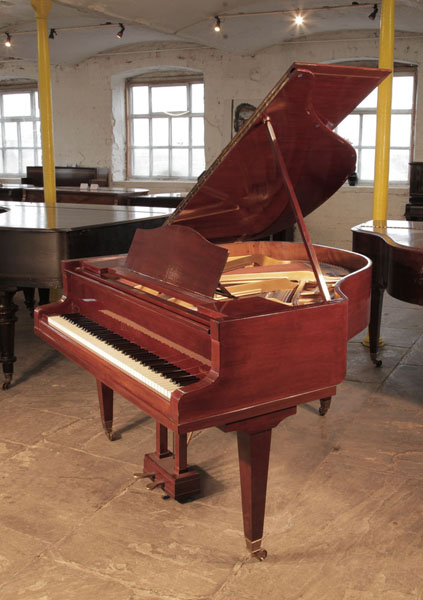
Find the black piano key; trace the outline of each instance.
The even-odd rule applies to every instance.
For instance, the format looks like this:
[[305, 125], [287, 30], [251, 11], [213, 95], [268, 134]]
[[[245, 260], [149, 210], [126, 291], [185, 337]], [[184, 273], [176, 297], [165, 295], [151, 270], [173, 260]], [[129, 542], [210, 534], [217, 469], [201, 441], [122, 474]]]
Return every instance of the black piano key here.
[[200, 381], [197, 377], [169, 362], [148, 350], [143, 348], [113, 332], [88, 318], [78, 313], [62, 315], [66, 319], [127, 356], [166, 378], [178, 385], [188, 385]]

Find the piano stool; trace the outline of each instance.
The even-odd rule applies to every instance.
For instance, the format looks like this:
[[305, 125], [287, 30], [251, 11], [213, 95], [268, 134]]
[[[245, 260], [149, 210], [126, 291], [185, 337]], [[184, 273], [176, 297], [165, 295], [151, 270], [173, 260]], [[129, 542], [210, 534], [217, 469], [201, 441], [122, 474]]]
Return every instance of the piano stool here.
[[189, 447], [189, 458], [202, 472], [203, 496], [186, 504], [163, 499], [161, 489], [147, 490], [147, 480], [134, 479], [133, 474], [142, 470], [144, 453], [154, 450], [155, 422], [130, 403], [117, 397], [115, 408], [115, 429], [118, 438], [111, 444], [101, 431], [95, 379], [35, 336], [32, 321], [23, 304], [23, 296], [18, 293], [19, 319], [16, 335], [17, 360], [14, 385], [1, 398], [0, 470], [1, 474], [0, 522], [1, 556], [0, 597], [5, 600], [43, 597], [84, 600], [141, 597], [215, 600], [300, 597], [339, 600], [348, 588], [351, 597], [369, 594], [382, 599], [386, 585], [392, 598], [412, 597], [421, 586], [419, 567], [423, 561], [421, 503], [423, 493], [421, 431], [423, 420], [423, 326], [421, 308], [386, 297], [381, 331], [387, 345], [382, 349], [383, 367], [375, 369], [361, 343], [364, 332], [350, 342], [347, 380], [340, 387], [325, 418], [318, 417], [318, 402], [298, 407], [297, 415], [274, 428], [270, 464], [265, 538], [269, 556], [263, 564], [249, 558], [243, 544], [235, 434], [213, 428], [195, 433]]

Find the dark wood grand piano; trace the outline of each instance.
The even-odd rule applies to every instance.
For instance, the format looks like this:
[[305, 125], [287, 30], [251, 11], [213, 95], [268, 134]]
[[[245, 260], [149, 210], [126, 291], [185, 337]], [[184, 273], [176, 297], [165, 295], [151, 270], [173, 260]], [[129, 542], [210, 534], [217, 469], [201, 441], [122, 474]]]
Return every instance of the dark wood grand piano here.
[[[156, 451], [144, 457], [144, 474], [178, 500], [200, 491], [199, 473], [187, 463], [187, 437], [190, 432], [217, 425], [225, 432], [237, 431], [245, 535], [248, 549], [259, 559], [267, 554], [261, 547], [264, 518], [268, 465], [272, 428], [296, 411], [297, 404], [322, 399], [323, 413], [345, 374], [347, 340], [368, 325], [371, 267], [369, 259], [353, 252], [312, 245], [302, 217], [316, 208], [339, 188], [355, 168], [355, 151], [331, 130], [389, 73], [381, 70], [297, 63], [293, 65], [165, 224], [156, 230], [137, 232], [127, 255], [63, 262], [64, 295], [59, 302], [36, 309], [35, 330], [45, 340], [93, 374], [97, 381], [102, 421], [107, 436], [112, 440], [113, 394], [115, 390], [157, 421]], [[305, 243], [258, 241], [265, 236], [290, 226], [296, 222]], [[174, 433], [174, 453], [168, 447], [168, 430]]]
[[18, 288], [24, 289], [27, 307], [32, 311], [34, 306], [34, 289], [39, 288], [41, 303], [48, 302], [48, 289], [62, 286], [61, 271], [61, 260], [86, 256], [95, 256], [127, 251], [137, 227], [159, 227], [165, 220], [165, 215], [169, 215], [173, 210], [163, 207], [138, 207], [65, 204], [48, 206], [43, 203], [33, 203], [2, 201], [0, 207], [0, 356], [5, 379], [2, 387], [5, 391], [10, 387], [13, 375], [13, 366], [16, 360], [14, 353], [14, 333], [17, 307], [12, 300]]
[[401, 221], [397, 220], [383, 222], [369, 221], [353, 228], [353, 247], [354, 251], [363, 253], [371, 259], [373, 263], [372, 277], [371, 314], [369, 326], [369, 343], [370, 355], [376, 366], [381, 366], [382, 361], [378, 359], [378, 346], [380, 334], [383, 298], [385, 290], [393, 297], [400, 300], [418, 305], [423, 305], [423, 221]]

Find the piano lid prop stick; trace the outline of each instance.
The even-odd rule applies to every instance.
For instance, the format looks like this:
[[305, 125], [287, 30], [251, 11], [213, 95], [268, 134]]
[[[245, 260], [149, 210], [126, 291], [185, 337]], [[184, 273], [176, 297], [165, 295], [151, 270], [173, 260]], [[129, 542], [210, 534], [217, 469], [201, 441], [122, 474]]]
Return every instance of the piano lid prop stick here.
[[323, 301], [330, 302], [330, 295], [313, 246], [300, 207], [297, 197], [287, 170], [286, 165], [277, 141], [276, 135], [269, 116], [265, 116], [263, 122], [266, 126], [273, 149], [280, 168], [281, 173], [288, 191], [289, 199], [301, 233], [306, 249]]

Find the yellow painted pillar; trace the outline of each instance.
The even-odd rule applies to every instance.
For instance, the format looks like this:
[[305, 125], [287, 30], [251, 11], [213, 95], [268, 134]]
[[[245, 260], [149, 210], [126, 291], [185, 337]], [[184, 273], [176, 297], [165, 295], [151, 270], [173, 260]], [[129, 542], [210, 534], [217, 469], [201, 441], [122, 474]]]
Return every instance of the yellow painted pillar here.
[[48, 17], [52, 4], [52, 0], [31, 0], [31, 4], [35, 12], [37, 24], [38, 54], [39, 88], [39, 97], [41, 128], [43, 163], [44, 195], [45, 202], [48, 206], [55, 205], [56, 201], [55, 167], [54, 160], [54, 152], [52, 118], [51, 82], [50, 79], [50, 59], [48, 37]]
[[[376, 223], [385, 222], [387, 217], [388, 203], [389, 173], [390, 141], [391, 110], [392, 94], [392, 74], [379, 85], [378, 92], [375, 168], [373, 213], [373, 219]], [[393, 70], [394, 60], [394, 16], [395, 0], [382, 0], [379, 49], [379, 67]]]

